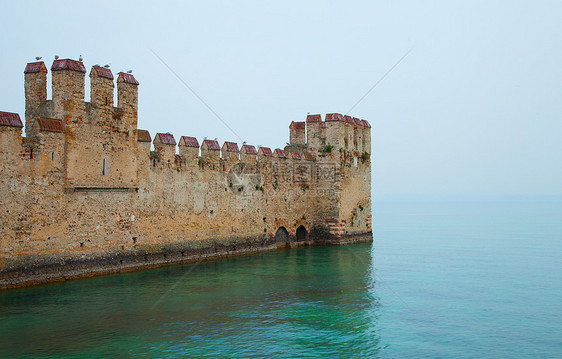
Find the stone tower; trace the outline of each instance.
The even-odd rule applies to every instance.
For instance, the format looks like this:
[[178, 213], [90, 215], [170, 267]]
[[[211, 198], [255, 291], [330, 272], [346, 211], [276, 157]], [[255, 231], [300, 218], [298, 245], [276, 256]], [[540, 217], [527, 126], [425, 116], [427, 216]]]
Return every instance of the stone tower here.
[[32, 136], [32, 129], [33, 125], [39, 116], [39, 108], [41, 104], [47, 100], [47, 69], [43, 61], [30, 63], [28, 63], [24, 71], [25, 83], [25, 100], [26, 104], [25, 113], [25, 131], [27, 136]]

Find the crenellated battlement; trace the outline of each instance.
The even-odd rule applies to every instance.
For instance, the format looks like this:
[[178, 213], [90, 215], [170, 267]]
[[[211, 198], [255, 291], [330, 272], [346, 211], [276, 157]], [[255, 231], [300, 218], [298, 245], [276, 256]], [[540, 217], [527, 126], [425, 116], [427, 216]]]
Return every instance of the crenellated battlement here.
[[[85, 184], [92, 187], [137, 186], [136, 174], [146, 170], [138, 167], [130, 169], [133, 179], [126, 180], [121, 175], [115, 184], [110, 176], [118, 171], [124, 172], [123, 166], [141, 165], [151, 168], [166, 168], [182, 171], [190, 169], [227, 171], [239, 162], [264, 166], [274, 163], [284, 166], [296, 163], [318, 161], [320, 157], [324, 162], [348, 160], [350, 156], [363, 159], [370, 154], [370, 125], [367, 121], [335, 113], [327, 113], [324, 121], [320, 114], [308, 115], [303, 122], [293, 121], [290, 125], [290, 144], [284, 149], [257, 148], [244, 142], [240, 148], [236, 142], [225, 141], [221, 147], [217, 140], [204, 139], [201, 143], [194, 137], [180, 136], [179, 144], [171, 133], [156, 133], [153, 141], [150, 132], [136, 128], [136, 121], [126, 121], [128, 117], [136, 119], [138, 81], [130, 74], [120, 72], [117, 79], [118, 89], [121, 94], [118, 108], [113, 107], [114, 77], [110, 69], [94, 65], [90, 71], [91, 91], [91, 104], [80, 109], [69, 112], [68, 105], [82, 99], [82, 81], [86, 71], [82, 62], [67, 59], [55, 61], [51, 68], [54, 77], [58, 77], [53, 86], [58, 88], [52, 102], [47, 101], [43, 89], [47, 70], [43, 62], [29, 63], [25, 69], [28, 106], [25, 111], [28, 115], [26, 134], [30, 134], [37, 141], [27, 141], [25, 150], [14, 150], [36, 159], [41, 152], [51, 152], [51, 158], [65, 159], [69, 149], [78, 151], [81, 144], [90, 144], [88, 152], [85, 148], [82, 154], [99, 167], [93, 170], [94, 176], [102, 178], [102, 182]], [[24, 141], [17, 129], [22, 127], [13, 126], [11, 144]], [[75, 182], [71, 167], [66, 169], [69, 180], [66, 187], [85, 186]], [[98, 128], [85, 133], [77, 123], [94, 123]], [[129, 137], [119, 144], [119, 136], [103, 136], [109, 131]], [[101, 159], [92, 158], [92, 147], [99, 149]], [[50, 117], [41, 116], [46, 108], [51, 109]], [[58, 102], [62, 110], [55, 105], [43, 106]], [[104, 137], [111, 141], [100, 144]], [[32, 90], [33, 84], [41, 89]], [[38, 76], [38, 81], [29, 76]], [[63, 114], [56, 118], [57, 111]], [[83, 141], [72, 141], [77, 137]], [[151, 153], [151, 142], [155, 149]]]
[[[218, 141], [205, 139], [200, 144], [194, 137], [182, 136], [176, 149], [176, 141], [173, 135], [166, 133], [157, 133], [153, 140], [154, 152], [150, 152], [151, 135], [146, 131], [137, 129], [138, 113], [138, 82], [132, 74], [121, 72], [115, 77], [109, 68], [93, 65], [89, 73], [90, 83], [90, 102], [84, 101], [86, 68], [83, 62], [71, 59], [55, 59], [50, 68], [52, 83], [52, 100], [47, 99], [47, 67], [43, 61], [28, 63], [24, 71], [26, 100], [25, 129], [27, 137], [37, 137], [37, 141], [27, 141], [29, 152], [38, 151], [49, 126], [56, 123], [57, 132], [64, 135], [57, 137], [65, 151], [61, 156], [65, 158], [67, 186], [137, 186], [138, 163], [151, 163], [153, 168], [160, 167], [173, 168], [178, 160], [177, 153], [187, 167], [196, 163], [205, 169], [223, 169], [239, 162], [269, 163], [272, 159], [296, 161], [307, 160], [339, 161], [343, 158], [370, 156], [370, 125], [367, 121], [337, 113], [327, 113], [323, 121], [321, 114], [309, 114], [304, 121], [293, 121], [290, 125], [290, 144], [284, 149], [258, 148], [244, 144], [240, 149], [236, 143], [227, 141], [220, 147]], [[117, 87], [117, 106], [113, 106], [115, 83]], [[88, 161], [90, 170], [85, 170], [82, 161]], [[124, 178], [123, 173], [128, 173], [130, 178]], [[29, 143], [37, 143], [36, 149]], [[52, 143], [55, 139], [48, 139]]]
[[[256, 146], [250, 144], [173, 134], [163, 131], [152, 134], [138, 127], [138, 95], [139, 83], [131, 73], [120, 72], [114, 75], [109, 68], [95, 65], [89, 70], [90, 100], [85, 100], [85, 78], [87, 71], [83, 62], [70, 59], [56, 59], [49, 68], [41, 61], [29, 63], [25, 68], [25, 129], [19, 114], [0, 111], [0, 205], [10, 204], [6, 211], [0, 211], [3, 223], [0, 233], [0, 275], [8, 259], [27, 265], [29, 255], [76, 255], [80, 258], [95, 258], [108, 253], [139, 253], [143, 263], [152, 263], [148, 254], [165, 245], [194, 248], [210, 247], [214, 254], [223, 243], [241, 243], [249, 238], [258, 242], [285, 246], [294, 239], [302, 243], [317, 235], [337, 237], [370, 233], [371, 125], [365, 120], [337, 113], [307, 115], [304, 121], [292, 121], [289, 125], [289, 144], [283, 148]], [[47, 99], [47, 80], [50, 72], [52, 87], [52, 99]], [[111, 266], [120, 268], [123, 262]]]
[[[33, 135], [32, 131], [33, 123], [38, 117], [51, 117], [63, 119], [66, 123], [71, 122], [78, 123], [85, 120], [86, 105], [85, 98], [85, 79], [86, 69], [83, 62], [70, 59], [56, 59], [51, 66], [52, 100], [47, 100], [47, 80], [48, 72], [45, 63], [41, 61], [27, 64], [24, 71], [25, 77], [26, 111], [26, 136]], [[138, 107], [138, 93], [137, 88], [139, 84], [132, 74], [120, 72], [117, 78], [118, 104], [114, 109], [114, 90], [115, 86], [113, 72], [108, 68], [93, 65], [90, 71], [90, 100], [89, 104], [97, 109], [113, 110], [113, 115], [122, 117], [123, 111], [132, 122], [136, 122]], [[52, 102], [47, 107], [46, 102]]]
[[313, 151], [324, 151], [327, 149], [333, 149], [362, 154], [371, 154], [371, 126], [366, 120], [362, 120], [346, 115], [342, 115], [338, 113], [327, 113], [323, 122], [321, 115], [317, 114], [313, 115], [308, 115], [305, 123], [292, 123], [290, 128], [291, 132], [291, 144], [298, 145], [304, 142], [302, 139], [306, 133], [306, 145]]

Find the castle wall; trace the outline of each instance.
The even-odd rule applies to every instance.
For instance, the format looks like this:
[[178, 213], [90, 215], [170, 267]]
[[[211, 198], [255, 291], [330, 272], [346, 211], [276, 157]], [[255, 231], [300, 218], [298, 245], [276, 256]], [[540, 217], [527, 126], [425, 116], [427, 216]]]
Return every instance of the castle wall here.
[[[3, 176], [2, 196], [15, 210], [3, 216], [4, 224], [1, 239], [2, 256], [44, 253], [48, 251], [103, 251], [109, 249], [133, 249], [139, 246], [207, 238], [220, 238], [234, 236], [273, 236], [278, 227], [283, 226], [293, 235], [300, 224], [311, 230], [314, 223], [323, 221], [324, 217], [337, 214], [334, 210], [336, 199], [332, 192], [333, 181], [320, 178], [308, 178], [295, 185], [290, 159], [281, 159], [275, 170], [266, 165], [256, 171], [246, 172], [244, 166], [237, 164], [224, 171], [187, 166], [183, 169], [149, 166], [146, 158], [139, 162], [147, 164], [147, 171], [139, 171], [139, 190], [104, 188], [78, 188], [71, 192], [65, 192], [63, 173], [56, 167], [29, 183], [25, 178], [30, 178], [32, 159], [19, 158], [16, 167], [27, 168], [28, 174], [19, 178]], [[50, 160], [42, 160], [38, 162], [48, 167]], [[325, 192], [322, 197], [317, 197], [317, 189]], [[26, 226], [22, 227], [22, 218], [26, 218]], [[313, 173], [312, 166], [310, 162], [308, 172]]]
[[[323, 122], [320, 115], [308, 116], [305, 127], [301, 121], [293, 138], [298, 144], [300, 153], [254, 147], [244, 144], [240, 151], [236, 143], [225, 142], [221, 148], [216, 140], [204, 140], [199, 151], [197, 139], [182, 136], [178, 145], [180, 155], [176, 155], [176, 142], [172, 134], [157, 133], [153, 142], [155, 150], [151, 152], [151, 135], [146, 131], [137, 129], [138, 83], [132, 75], [120, 73], [117, 80], [118, 96], [117, 108], [113, 106], [113, 84], [111, 70], [94, 67], [91, 72], [91, 102], [84, 102], [84, 66], [80, 61], [58, 60], [52, 65], [53, 99], [48, 101], [42, 94], [43, 71], [26, 73], [26, 117], [31, 127], [27, 137], [21, 137], [21, 121], [0, 120], [0, 209], [2, 225], [0, 232], [0, 287], [26, 281], [33, 275], [39, 281], [66, 274], [65, 268], [77, 269], [77, 263], [104, 257], [107, 261], [97, 269], [85, 268], [82, 273], [125, 266], [122, 256], [135, 256], [134, 267], [156, 263], [153, 257], [166, 258], [166, 248], [177, 248], [180, 262], [186, 251], [201, 250], [218, 255], [220, 245], [227, 249], [224, 253], [236, 253], [236, 246], [243, 244], [251, 248], [265, 244], [286, 245], [287, 239], [280, 240], [276, 233], [283, 226], [293, 242], [300, 225], [311, 235], [306, 241], [370, 233], [370, 157], [347, 148], [344, 139], [347, 133], [343, 116], [336, 114]], [[363, 144], [370, 139], [369, 127], [361, 126]], [[41, 270], [48, 262], [58, 269], [50, 274]], [[302, 143], [305, 132], [309, 142]]]

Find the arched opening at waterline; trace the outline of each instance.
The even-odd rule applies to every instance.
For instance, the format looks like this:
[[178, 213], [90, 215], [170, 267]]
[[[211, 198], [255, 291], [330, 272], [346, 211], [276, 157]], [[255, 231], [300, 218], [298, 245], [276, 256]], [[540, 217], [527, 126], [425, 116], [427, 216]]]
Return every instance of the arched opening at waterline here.
[[304, 226], [302, 225], [298, 227], [296, 231], [296, 237], [297, 241], [304, 241], [306, 240], [308, 236], [308, 232]]
[[289, 238], [289, 234], [286, 228], [282, 226], [277, 229], [275, 236], [275, 241], [278, 243], [283, 243], [288, 242]]

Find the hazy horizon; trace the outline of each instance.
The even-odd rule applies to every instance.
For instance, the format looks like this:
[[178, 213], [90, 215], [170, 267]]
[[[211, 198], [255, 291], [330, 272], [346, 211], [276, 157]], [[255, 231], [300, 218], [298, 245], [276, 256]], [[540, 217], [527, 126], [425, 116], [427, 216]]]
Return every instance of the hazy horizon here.
[[[164, 3], [99, 1], [89, 5], [66, 1], [56, 3], [24, 1], [0, 3], [0, 29], [4, 33], [0, 94], [0, 111], [18, 112], [24, 119], [23, 68], [40, 55], [49, 67], [55, 56], [78, 59], [81, 54], [88, 72], [93, 64], [110, 64], [114, 74], [131, 69], [139, 82], [139, 128], [174, 134], [177, 140], [181, 135], [215, 138], [222, 141], [242, 142], [211, 113], [151, 52], [159, 54], [247, 143], [282, 148], [288, 140], [290, 121], [304, 121], [307, 113], [347, 112], [407, 50], [413, 50], [350, 114], [372, 123], [373, 195], [378, 196], [400, 196], [455, 195], [459, 196], [562, 195], [562, 102], [562, 52], [560, 45], [562, 3], [516, 1], [508, 3], [493, 1], [449, 2], [445, 1], [309, 2], [264, 3], [255, 1], [188, 3], [173, 1]], [[89, 79], [86, 75], [86, 100], [89, 101]]]

